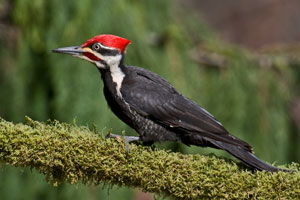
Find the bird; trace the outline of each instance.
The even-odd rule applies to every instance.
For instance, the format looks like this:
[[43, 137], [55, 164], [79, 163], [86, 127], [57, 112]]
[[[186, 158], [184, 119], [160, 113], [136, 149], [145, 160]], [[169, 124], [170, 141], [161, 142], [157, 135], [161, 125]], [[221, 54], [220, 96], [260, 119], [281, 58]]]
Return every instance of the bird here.
[[[127, 65], [124, 64], [124, 58], [127, 46], [132, 42], [125, 38], [109, 34], [103, 34], [92, 37], [82, 44], [83, 45], [52, 49], [53, 53], [62, 53], [71, 55], [78, 58], [86, 60], [95, 65], [100, 72], [103, 83], [103, 92], [108, 105], [113, 113], [120, 119], [136, 131], [140, 136], [124, 136], [125, 142], [129, 149], [129, 142], [140, 141], [146, 145], [150, 145], [156, 142], [162, 142], [166, 141], [181, 142], [188, 146], [193, 145], [214, 148], [224, 150], [241, 161], [248, 167], [254, 170], [271, 172], [288, 171], [284, 169], [278, 168], [267, 163], [255, 156], [253, 152], [253, 148], [246, 142], [230, 134], [219, 121], [217, 121], [213, 115], [193, 101], [183, 95], [178, 91], [165, 79], [155, 73], [140, 67]], [[119, 137], [113, 134], [112, 137]]]

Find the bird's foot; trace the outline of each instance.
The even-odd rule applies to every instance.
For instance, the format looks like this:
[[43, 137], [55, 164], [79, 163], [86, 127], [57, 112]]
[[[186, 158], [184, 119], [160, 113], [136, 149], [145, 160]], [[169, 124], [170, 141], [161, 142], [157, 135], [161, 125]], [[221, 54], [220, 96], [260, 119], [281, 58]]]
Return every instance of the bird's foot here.
[[117, 140], [124, 139], [125, 144], [126, 148], [126, 153], [129, 153], [129, 144], [130, 142], [139, 141], [140, 139], [140, 137], [134, 136], [124, 136], [113, 134], [109, 134], [105, 137], [108, 138], [116, 138]]

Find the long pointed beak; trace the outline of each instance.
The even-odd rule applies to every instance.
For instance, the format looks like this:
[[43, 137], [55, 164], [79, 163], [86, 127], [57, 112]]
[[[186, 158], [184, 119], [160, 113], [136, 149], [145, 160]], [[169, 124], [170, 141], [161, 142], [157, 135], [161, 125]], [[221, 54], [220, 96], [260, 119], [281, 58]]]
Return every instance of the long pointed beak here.
[[53, 48], [52, 52], [57, 53], [63, 53], [72, 55], [76, 56], [80, 55], [85, 52], [81, 47], [82, 46], [73, 46], [71, 47], [66, 47], [54, 49]]

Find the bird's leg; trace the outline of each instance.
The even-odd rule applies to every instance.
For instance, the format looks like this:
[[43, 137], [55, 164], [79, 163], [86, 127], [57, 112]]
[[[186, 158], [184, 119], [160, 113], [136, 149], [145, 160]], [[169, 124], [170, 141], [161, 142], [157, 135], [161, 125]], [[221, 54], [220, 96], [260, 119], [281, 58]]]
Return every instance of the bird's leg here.
[[124, 136], [113, 134], [109, 134], [105, 137], [113, 138], [117, 138], [116, 139], [120, 138], [124, 138], [124, 140], [126, 148], [126, 152], [129, 153], [129, 144], [130, 142], [139, 141], [140, 139], [140, 137], [134, 136]]

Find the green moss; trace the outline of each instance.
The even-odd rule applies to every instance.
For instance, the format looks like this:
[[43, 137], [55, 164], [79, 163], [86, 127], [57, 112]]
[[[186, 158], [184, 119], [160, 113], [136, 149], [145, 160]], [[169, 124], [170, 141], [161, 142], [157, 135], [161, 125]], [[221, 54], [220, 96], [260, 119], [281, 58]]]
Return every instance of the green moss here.
[[[27, 118], [27, 125], [10, 123], [2, 119], [0, 121], [0, 161], [10, 165], [33, 168], [46, 175], [48, 181], [52, 181], [56, 185], [64, 181], [74, 184], [81, 180], [84, 184], [97, 184], [101, 182], [123, 186], [136, 187], [165, 196], [171, 196], [178, 199], [291, 199], [300, 199], [300, 172], [286, 173], [282, 172], [276, 173], [257, 172], [253, 173], [234, 162], [212, 156], [192, 155], [186, 155], [130, 144], [130, 153], [126, 155], [124, 142], [113, 139], [105, 139], [95, 132], [90, 130], [86, 127], [79, 127], [55, 121], [44, 123], [37, 122]], [[296, 170], [300, 167], [297, 163], [286, 167]]]

